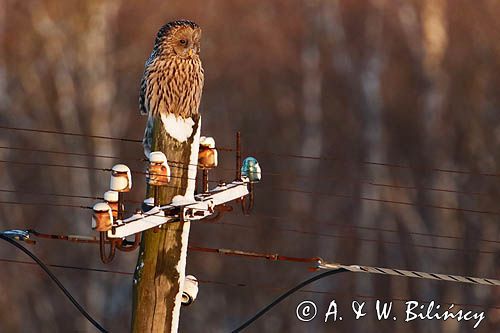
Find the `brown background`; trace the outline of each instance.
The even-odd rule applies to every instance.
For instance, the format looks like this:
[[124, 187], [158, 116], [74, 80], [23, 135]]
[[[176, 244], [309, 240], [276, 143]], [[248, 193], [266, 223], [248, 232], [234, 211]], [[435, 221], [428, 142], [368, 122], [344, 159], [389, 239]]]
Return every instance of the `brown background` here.
[[[266, 175], [257, 187], [255, 216], [245, 218], [240, 212], [227, 215], [222, 222], [251, 226], [247, 228], [224, 225], [193, 224], [190, 241], [193, 245], [230, 248], [305, 257], [320, 256], [332, 261], [499, 278], [498, 215], [429, 208], [429, 204], [495, 212], [500, 198], [498, 176], [436, 172], [433, 167], [496, 174], [500, 164], [500, 75], [500, 2], [484, 0], [270, 1], [225, 1], [219, 0], [149, 1], [20, 1], [0, 0], [0, 125], [23, 127], [141, 139], [146, 118], [138, 116], [138, 85], [158, 27], [176, 18], [191, 18], [203, 27], [202, 57], [206, 78], [202, 104], [203, 134], [214, 136], [219, 147], [233, 147], [235, 131], [241, 130], [245, 149], [328, 157], [332, 160], [295, 159], [256, 153], [264, 171], [282, 175]], [[403, 302], [394, 301], [399, 321], [377, 322], [372, 313], [357, 322], [349, 314], [351, 300], [365, 300], [373, 309], [373, 298], [432, 300], [464, 304], [461, 308], [486, 311], [487, 318], [477, 332], [494, 332], [500, 323], [498, 288], [375, 276], [346, 274], [323, 280], [306, 289], [329, 293], [297, 293], [254, 324], [247, 332], [471, 332], [472, 324], [432, 321], [404, 323]], [[201, 283], [198, 301], [182, 312], [180, 332], [228, 332], [288, 288], [311, 275], [306, 265], [237, 258], [190, 252], [186, 272], [216, 283]], [[38, 267], [3, 262], [0, 277], [0, 332], [43, 332], [94, 331]], [[82, 304], [111, 332], [129, 331], [131, 305], [131, 276], [54, 268], [55, 273]], [[0, 162], [0, 189], [101, 196], [108, 186], [108, 172], [65, 168], [20, 166]], [[42, 232], [90, 235], [90, 210], [1, 204], [0, 213], [1, 228], [35, 228]], [[141, 158], [142, 146], [136, 143], [0, 130], [0, 145]], [[99, 262], [97, 246], [42, 240], [30, 248], [47, 263], [133, 271], [137, 253], [120, 253], [108, 267]], [[118, 160], [0, 150], [0, 159], [110, 168]], [[65, 203], [89, 206], [92, 200], [1, 193], [1, 201]], [[305, 298], [317, 302], [321, 316], [305, 325], [295, 318], [295, 306]], [[341, 323], [323, 324], [323, 313], [331, 299], [336, 299], [347, 314]], [[275, 191], [273, 186], [349, 195], [355, 198], [341, 198]], [[144, 180], [136, 174], [130, 199], [141, 200], [144, 194]], [[0, 244], [0, 257], [28, 260], [6, 244]], [[233, 168], [233, 154], [220, 152], [221, 168]], [[411, 202], [412, 206], [362, 200], [358, 197]], [[383, 162], [414, 166], [410, 168], [376, 166], [362, 161]], [[234, 174], [219, 169], [212, 178], [231, 180]], [[285, 228], [341, 236], [328, 237], [281, 230]], [[400, 189], [375, 186], [368, 181], [412, 187]], [[419, 237], [416, 232], [455, 236], [460, 238]], [[478, 194], [429, 191], [429, 187]], [[127, 161], [132, 169], [142, 170], [141, 162]], [[467, 250], [449, 250], [421, 247], [414, 244]], [[361, 226], [369, 229], [341, 227], [345, 225]], [[277, 221], [264, 216], [286, 217]]]

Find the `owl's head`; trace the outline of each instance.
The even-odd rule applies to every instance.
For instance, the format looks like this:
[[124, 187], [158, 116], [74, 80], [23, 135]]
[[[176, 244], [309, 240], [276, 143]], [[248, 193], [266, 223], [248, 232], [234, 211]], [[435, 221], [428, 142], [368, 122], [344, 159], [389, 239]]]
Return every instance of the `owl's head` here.
[[168, 56], [173, 56], [183, 58], [185, 59], [199, 56], [200, 48], [201, 28], [194, 22], [187, 20], [179, 20], [165, 24], [158, 32], [155, 42], [155, 49]]

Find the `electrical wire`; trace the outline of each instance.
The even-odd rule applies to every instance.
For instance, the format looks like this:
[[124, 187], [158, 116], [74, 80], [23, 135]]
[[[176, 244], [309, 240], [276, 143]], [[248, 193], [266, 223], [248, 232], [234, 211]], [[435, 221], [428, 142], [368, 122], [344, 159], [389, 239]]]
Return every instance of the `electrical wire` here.
[[[287, 188], [279, 188], [264, 188], [264, 190], [279, 192], [289, 192], [305, 194], [316, 196], [326, 196], [349, 199], [356, 199], [364, 201], [387, 203], [409, 206], [420, 207], [425, 207], [434, 209], [449, 210], [467, 213], [480, 214], [484, 214], [500, 216], [500, 212], [471, 209], [438, 205], [426, 203], [418, 204], [410, 202], [393, 200], [372, 198], [355, 195], [335, 193], [330, 193], [315, 191], [308, 191], [299, 189]], [[106, 171], [112, 171], [108, 168], [100, 168], [81, 166], [54, 164], [30, 162], [25, 162], [5, 160], [0, 160], [0, 163], [8, 163], [24, 165], [33, 165], [40, 166], [59, 167]], [[131, 173], [134, 173], [147, 175], [148, 173], [143, 171], [131, 170]], [[183, 177], [171, 175], [172, 178], [181, 178]], [[175, 186], [163, 185], [166, 187], [172, 187], [176, 188]], [[196, 178], [186, 178], [190, 180], [196, 180]], [[214, 183], [220, 183], [217, 181], [208, 181]]]
[[[0, 201], [0, 204], [12, 205], [29, 206], [41, 206], [56, 207], [73, 208], [89, 210], [93, 210], [93, 207], [89, 206], [78, 205], [68, 204], [61, 204], [45, 202], [29, 202], [9, 201]], [[127, 210], [122, 211], [130, 214], [134, 214], [135, 212]]]
[[84, 309], [65, 287], [42, 261], [30, 251], [23, 246], [17, 242], [6, 236], [0, 233], [0, 239], [4, 240], [17, 248], [26, 254], [38, 264], [61, 290], [65, 295], [69, 299], [82, 315], [86, 317], [87, 320], [101, 332], [108, 332]]
[[[71, 165], [59, 164], [49, 163], [31, 162], [27, 162], [8, 160], [0, 160], [0, 163], [15, 164], [19, 165], [32, 166], [61, 167], [59, 168], [79, 169], [99, 171], [110, 172], [113, 170], [110, 168], [101, 168], [85, 166]], [[158, 175], [163, 176], [160, 174], [152, 174], [147, 171], [131, 170], [129, 171], [133, 174], [150, 175]], [[170, 175], [170, 178], [184, 179], [193, 180], [197, 180], [196, 178], [184, 177], [180, 176]], [[178, 188], [170, 185], [163, 185], [163, 187], [169, 187]], [[217, 181], [213, 181], [209, 180], [210, 183], [220, 183]], [[186, 170], [188, 169], [183, 169]]]
[[[342, 238], [353, 239], [363, 242], [369, 242], [393, 245], [404, 245], [400, 242], [371, 239], [362, 238], [352, 235], [341, 235], [320, 233], [281, 228], [272, 228], [280, 231], [287, 232], [291, 232], [318, 237]], [[94, 237], [75, 235], [66, 235], [44, 234], [32, 229], [27, 230], [32, 234], [37, 237], [54, 240], [62, 240], [80, 243], [93, 243], [97, 244], [99, 243], [98, 239]], [[482, 254], [495, 254], [499, 252], [497, 251], [480, 250], [476, 249], [453, 248], [434, 246], [426, 245], [414, 243], [407, 243], [411, 246], [435, 250], [459, 251], [462, 252], [470, 252]], [[232, 223], [216, 222], [215, 223], [209, 222], [204, 222], [201, 219], [200, 223], [205, 223], [223, 225], [248, 229], [258, 231], [255, 227]]]
[[[357, 225], [342, 223], [329, 222], [319, 221], [313, 221], [312, 224], [320, 226], [336, 226], [342, 229], [361, 230], [382, 232], [391, 233], [400, 233], [401, 231], [393, 229], [378, 227], [361, 226]], [[275, 216], [271, 215], [259, 214], [252, 213], [252, 215], [247, 216], [242, 214], [241, 217], [250, 218], [257, 218], [274, 220], [281, 221], [288, 221], [298, 218], [295, 216]], [[464, 237], [458, 236], [447, 235], [428, 233], [420, 232], [406, 231], [403, 233], [410, 235], [449, 239], [462, 240], [464, 239]], [[483, 242], [494, 243], [498, 244], [500, 241], [488, 239], [480, 238], [474, 239], [469, 239], [473, 242]]]
[[[255, 289], [275, 291], [283, 291], [287, 289], [281, 287], [275, 287], [263, 284], [254, 284], [235, 282], [231, 283], [223, 281], [219, 281], [203, 279], [197, 279], [199, 283], [225, 287], [250, 288]], [[133, 276], [134, 272], [95, 268], [75, 266], [51, 264], [46, 264], [47, 266], [67, 270], [74, 270], [118, 275]], [[453, 304], [457, 306], [479, 307], [483, 308], [500, 309], [500, 306], [487, 306], [480, 304], [465, 303], [445, 302], [440, 302], [444, 304]], [[11, 259], [0, 258], [0, 262], [16, 264], [37, 265], [36, 263], [27, 261]], [[339, 295], [335, 292], [306, 289], [302, 289], [297, 292], [318, 294]], [[386, 295], [375, 295], [354, 294], [351, 296], [375, 300], [388, 297]], [[406, 302], [407, 299], [400, 297], [395, 297], [391, 296], [390, 299], [394, 301]], [[428, 301], [419, 299], [415, 299], [422, 303], [429, 303], [432, 301]]]
[[51, 196], [58, 197], [73, 198], [90, 199], [97, 200], [101, 200], [105, 199], [103, 197], [95, 196], [78, 195], [70, 194], [60, 194], [56, 193], [40, 192], [27, 191], [8, 189], [0, 189], [0, 192], [9, 193], [15, 193], [31, 195], [42, 196]]
[[500, 280], [485, 278], [478, 278], [474, 277], [445, 274], [440, 274], [423, 272], [411, 271], [399, 269], [375, 267], [356, 265], [344, 265], [336, 263], [330, 263], [318, 257], [306, 258], [282, 256], [278, 254], [270, 254], [244, 251], [240, 250], [205, 248], [191, 246], [187, 248], [194, 251], [247, 257], [257, 259], [257, 258], [275, 261], [281, 261], [309, 263], [313, 262], [317, 263], [316, 269], [336, 270], [342, 268], [352, 272], [358, 272], [379, 274], [401, 276], [411, 278], [415, 278], [453, 282], [465, 283], [490, 286], [500, 286]]
[[[409, 185], [397, 184], [390, 184], [377, 182], [370, 179], [367, 179], [352, 177], [352, 179], [348, 182], [352, 184], [359, 183], [377, 187], [384, 187], [394, 189], [419, 190], [430, 192], [452, 193], [462, 195], [481, 196], [492, 197], [488, 193], [482, 192], [456, 190], [444, 188], [432, 187], [421, 187]], [[147, 162], [147, 159], [143, 158], [123, 158], [116, 156], [102, 155], [82, 153], [78, 153], [59, 151], [31, 148], [12, 147], [0, 146], [0, 149], [16, 150], [69, 155], [97, 158], [117, 159], [126, 161]], [[305, 175], [289, 173], [269, 172], [264, 171], [261, 175], [268, 177], [281, 177], [289, 179], [318, 179], [318, 176]], [[170, 167], [187, 170], [187, 166], [194, 166], [199, 167], [199, 164], [187, 163], [183, 163], [175, 161], [169, 161]], [[346, 181], [346, 178], [340, 178], [332, 176], [321, 177], [322, 181]], [[234, 173], [237, 169], [231, 168], [217, 167], [217, 169], [227, 173]]]
[[53, 134], [62, 135], [92, 138], [101, 139], [114, 140], [128, 142], [133, 142], [142, 143], [142, 140], [137, 139], [125, 138], [121, 138], [108, 136], [96, 135], [83, 134], [79, 133], [67, 132], [58, 131], [54, 130], [34, 129], [22, 128], [18, 127], [0, 126], [0, 129], [3, 129], [17, 131], [23, 131], [39, 133]]
[[[231, 256], [244, 257], [256, 259], [264, 259], [272, 261], [283, 261], [297, 263], [314, 263], [316, 266], [310, 269], [323, 269], [334, 270], [340, 267], [353, 272], [359, 272], [392, 275], [426, 279], [478, 284], [487, 285], [500, 285], [500, 280], [453, 275], [411, 271], [399, 269], [374, 267], [354, 265], [347, 266], [335, 263], [330, 263], [325, 261], [319, 257], [295, 257], [285, 256], [275, 253], [265, 253], [233, 249], [201, 247], [202, 246], [189, 245], [187, 250], [197, 252], [212, 253]], [[62, 237], [46, 237], [54, 240]]]
[[317, 275], [313, 277], [302, 282], [280, 296], [241, 325], [231, 332], [235, 333], [239, 332], [241, 331], [250, 325], [282, 301], [292, 294], [306, 286], [320, 279], [336, 274], [347, 272], [347, 270], [343, 268], [338, 268], [340, 269], [328, 271]]
[[[54, 193], [40, 192], [26, 191], [7, 189], [0, 189], [0, 192], [26, 194], [40, 196], [50, 196], [61, 197], [78, 198], [100, 200], [104, 200], [104, 197], [95, 196], [75, 195]], [[369, 227], [346, 224], [334, 223], [328, 222], [330, 223], [314, 223], [318, 225], [325, 224], [325, 225], [338, 226], [342, 228], [356, 229], [394, 233], [399, 233], [398, 230], [379, 228], [381, 227]], [[416, 232], [406, 232], [407, 234], [412, 235], [424, 236], [440, 238], [455, 239], [463, 239], [463, 237]], [[341, 238], [350, 236], [333, 235], [318, 233], [307, 231], [280, 229], [284, 231], [330, 237]], [[295, 217], [274, 216], [258, 214], [252, 214], [252, 217], [275, 220], [285, 220], [289, 221]], [[500, 243], [500, 241], [481, 239], [474, 239], [471, 241], [479, 242]], [[243, 225], [226, 223], [218, 223], [221, 224], [231, 225], [239, 227], [248, 227]], [[130, 200], [124, 200], [127, 202], [142, 204], [142, 201]], [[17, 203], [11, 202], [6, 203], [19, 204], [25, 204], [21, 202]], [[87, 209], [90, 207], [82, 206], [78, 206], [81, 208]], [[31, 205], [33, 203], [26, 203], [27, 205]], [[255, 227], [247, 226], [251, 229]], [[364, 240], [368, 242], [373, 240]], [[47, 203], [47, 205], [51, 205], [51, 203]], [[72, 204], [71, 207], [75, 207]]]
[[[271, 227], [266, 227], [266, 230], [276, 230], [282, 232], [288, 232], [295, 233], [317, 237], [336, 238], [342, 238], [353, 239], [362, 242], [368, 242], [384, 244], [398, 246], [406, 245], [419, 248], [424, 248], [434, 250], [456, 251], [463, 252], [469, 252], [483, 254], [497, 254], [498, 251], [491, 250], [493, 251], [486, 250], [472, 249], [460, 248], [444, 247], [420, 244], [412, 242], [406, 242], [390, 241], [378, 239], [369, 239], [360, 237], [353, 235], [348, 235], [330, 234], [299, 230], [295, 229], [283, 228], [273, 226]], [[214, 223], [215, 224], [248, 229], [254, 231], [258, 231], [255, 227], [239, 224], [233, 223], [219, 222]]]
[[326, 196], [349, 199], [357, 199], [363, 201], [386, 203], [409, 206], [418, 207], [425, 207], [435, 209], [448, 210], [462, 212], [466, 213], [481, 214], [486, 214], [491, 215], [500, 216], [500, 212], [461, 208], [457, 207], [451, 207], [445, 206], [426, 203], [418, 204], [410, 202], [394, 200], [363, 197], [364, 196], [336, 193], [331, 193], [315, 191], [310, 191], [298, 189], [288, 188], [267, 188], [267, 190], [277, 192], [287, 192], [298, 193], [316, 196]]
[[[279, 153], [268, 151], [261, 151], [243, 150], [242, 153], [257, 155], [265, 155], [275, 157], [314, 160], [331, 161], [347, 163], [351, 163], [385, 167], [417, 170], [467, 175], [494, 177], [500, 177], [500, 173], [496, 172], [478, 172], [466, 170], [459, 170], [446, 168], [428, 167], [420, 167], [409, 165], [405, 165], [394, 163], [367, 161], [357, 161], [334, 157], [318, 156], [312, 156], [288, 153]], [[102, 139], [114, 140], [128, 142], [142, 143], [141, 139], [122, 138], [107, 136], [65, 132], [53, 130], [34, 129], [6, 126], [0, 126], [0, 129], [41, 133], [47, 133], [51, 134], [64, 135]], [[233, 152], [237, 150], [234, 148], [218, 147], [216, 148], [222, 152]]]
[[467, 283], [472, 284], [490, 286], [500, 286], [500, 280], [485, 278], [481, 278], [448, 274], [442, 274], [423, 272], [381, 267], [366, 266], [360, 265], [346, 265], [335, 263], [329, 263], [324, 261], [320, 261], [318, 268], [322, 269], [331, 270], [329, 269], [336, 270], [342, 268], [352, 272], [387, 275], [411, 278], [417, 278], [429, 280], [435, 280], [449, 282]]
[[94, 207], [80, 205], [64, 204], [60, 204], [44, 202], [27, 202], [7, 201], [0, 201], [0, 204], [18, 205], [27, 206], [45, 206], [60, 207], [75, 208], [84, 209], [88, 209], [92, 210], [93, 208]]
[[[62, 194], [58, 193], [46, 192], [41, 192], [27, 191], [8, 189], [0, 189], [0, 192], [9, 193], [16, 193], [29, 195], [40, 196], [52, 196], [57, 197], [74, 198], [87, 199], [100, 200], [104, 200], [104, 198], [103, 197], [87, 195]], [[140, 201], [127, 199], [123, 201], [126, 202], [142, 204], [144, 202]]]
[[113, 159], [117, 159], [127, 161], [134, 161], [143, 162], [147, 160], [144, 158], [138, 158], [122, 157], [106, 155], [97, 154], [93, 154], [73, 152], [60, 151], [43, 149], [32, 148], [22, 147], [0, 146], [0, 149], [20, 151], [26, 151], [33, 152], [46, 153], [64, 155], [72, 156], [87, 157], [98, 158]]

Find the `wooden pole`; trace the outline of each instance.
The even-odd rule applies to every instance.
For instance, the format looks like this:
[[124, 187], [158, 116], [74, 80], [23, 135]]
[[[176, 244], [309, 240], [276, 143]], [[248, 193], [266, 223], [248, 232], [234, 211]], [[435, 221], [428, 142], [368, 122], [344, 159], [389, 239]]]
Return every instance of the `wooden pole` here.
[[[158, 233], [152, 230], [144, 231], [133, 282], [133, 298], [132, 331], [137, 333], [150, 332], [177, 332], [180, 312], [182, 291], [183, 290], [190, 223], [179, 220], [179, 222], [164, 224]], [[166, 155], [171, 167], [172, 175], [169, 185], [158, 188], [158, 198], [160, 205], [171, 203], [174, 196], [181, 195], [193, 198], [196, 178], [201, 122], [201, 117], [197, 115], [184, 120], [188, 126], [166, 127], [170, 128], [183, 128], [184, 132], [168, 133], [163, 126], [163, 122], [158, 116], [154, 120], [153, 130], [152, 151], [161, 151]], [[147, 198], [153, 197], [153, 188], [147, 187]], [[193, 129], [191, 134], [187, 135], [189, 128]], [[185, 133], [186, 141], [181, 139]]]

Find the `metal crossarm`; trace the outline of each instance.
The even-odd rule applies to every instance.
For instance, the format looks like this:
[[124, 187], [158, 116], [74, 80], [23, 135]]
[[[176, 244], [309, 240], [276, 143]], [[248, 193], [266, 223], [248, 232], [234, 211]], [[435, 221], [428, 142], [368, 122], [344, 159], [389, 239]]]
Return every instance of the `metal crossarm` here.
[[215, 206], [223, 204], [243, 197], [249, 194], [247, 186], [248, 183], [244, 181], [235, 181], [226, 185], [220, 185], [209, 192], [195, 196], [194, 201], [184, 200], [177, 201], [164, 206], [157, 206], [146, 212], [135, 214], [128, 218], [122, 221], [118, 220], [116, 224], [107, 233], [108, 238], [123, 238], [161, 225], [170, 222], [180, 221], [182, 213], [183, 221], [193, 221], [205, 218], [213, 214]]

